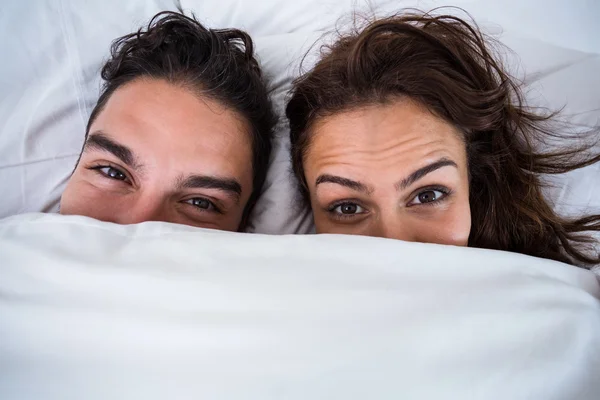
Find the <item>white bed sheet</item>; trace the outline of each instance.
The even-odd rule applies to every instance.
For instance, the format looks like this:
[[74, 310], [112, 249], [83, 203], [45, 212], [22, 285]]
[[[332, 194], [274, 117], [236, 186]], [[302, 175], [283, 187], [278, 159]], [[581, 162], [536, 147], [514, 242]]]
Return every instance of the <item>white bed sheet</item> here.
[[0, 222], [0, 398], [4, 400], [55, 399], [263, 399], [492, 399], [597, 400], [600, 386], [600, 284], [591, 272], [555, 262], [502, 252], [413, 243], [374, 238], [315, 235], [270, 236], [228, 233], [160, 223], [121, 226], [79, 217], [33, 214], [14, 217]]

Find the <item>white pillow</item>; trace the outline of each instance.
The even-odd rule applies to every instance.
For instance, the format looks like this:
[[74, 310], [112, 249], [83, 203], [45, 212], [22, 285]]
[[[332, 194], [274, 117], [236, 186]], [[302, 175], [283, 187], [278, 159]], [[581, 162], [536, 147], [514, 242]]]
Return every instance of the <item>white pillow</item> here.
[[[113, 39], [137, 29], [160, 10], [175, 10], [178, 3], [212, 28], [236, 27], [248, 30], [255, 40], [259, 57], [272, 84], [277, 109], [282, 116], [291, 81], [299, 72], [299, 62], [312, 44], [326, 32], [332, 31], [338, 21], [349, 21], [353, 10], [385, 14], [411, 6], [425, 9], [446, 4], [440, 1], [405, 0], [401, 1], [310, 0], [245, 2], [220, 0], [200, 1], [134, 0], [125, 3], [115, 0], [80, 3], [38, 0], [34, 3], [11, 0], [4, 2], [0, 14], [0, 54], [7, 55], [0, 68], [0, 179], [3, 195], [0, 199], [0, 217], [31, 211], [56, 211], [60, 197], [80, 151], [88, 117], [98, 97], [100, 85], [99, 72]], [[505, 26], [502, 38], [521, 57], [522, 69], [516, 73], [532, 85], [531, 102], [557, 108], [567, 105], [564, 112], [573, 122], [585, 128], [600, 122], [600, 55], [591, 52], [600, 52], [596, 38], [600, 36], [600, 28], [590, 22], [598, 6], [584, 0], [547, 3], [540, 1], [530, 2], [525, 6], [515, 0], [493, 2], [460, 0], [452, 2], [471, 12], [487, 30], [497, 33]], [[251, 218], [249, 231], [268, 233], [304, 233], [312, 230], [312, 217], [306, 209], [298, 206], [289, 166], [287, 122], [282, 118], [274, 145], [273, 159], [263, 194]], [[575, 214], [583, 210], [600, 209], [600, 185], [595, 185], [600, 166], [593, 166], [556, 180], [557, 188], [550, 193], [560, 213]], [[560, 23], [548, 23], [547, 15], [562, 16]], [[310, 67], [314, 54], [304, 66]], [[532, 12], [542, 7], [544, 14]]]

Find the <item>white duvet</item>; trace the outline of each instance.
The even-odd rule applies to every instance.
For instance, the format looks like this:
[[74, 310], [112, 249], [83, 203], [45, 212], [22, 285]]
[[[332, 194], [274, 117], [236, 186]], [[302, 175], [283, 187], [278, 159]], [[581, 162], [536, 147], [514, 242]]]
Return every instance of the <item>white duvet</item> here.
[[510, 253], [360, 237], [312, 235], [278, 236], [227, 233], [159, 223], [120, 226], [80, 217], [31, 214], [0, 221], [0, 400], [53, 399], [411, 399], [600, 399], [600, 286], [594, 273], [563, 264]]

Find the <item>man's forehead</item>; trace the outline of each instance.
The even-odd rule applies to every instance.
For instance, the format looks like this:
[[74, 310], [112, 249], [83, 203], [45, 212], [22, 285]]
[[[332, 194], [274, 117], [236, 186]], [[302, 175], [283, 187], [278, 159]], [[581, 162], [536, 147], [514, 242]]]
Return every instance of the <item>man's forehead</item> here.
[[93, 149], [111, 152], [129, 165], [137, 167], [170, 179], [176, 176], [199, 175], [236, 177], [244, 188], [251, 186], [252, 172], [252, 138], [248, 126], [238, 114], [212, 100], [201, 98], [196, 94], [166, 81], [143, 79], [126, 84], [115, 91], [92, 124], [84, 152]]
[[[238, 157], [250, 157], [252, 144], [251, 133], [248, 126], [238, 114], [229, 110], [213, 100], [200, 98], [196, 95], [175, 85], [159, 81], [142, 81], [130, 83], [115, 91], [92, 125], [91, 130], [102, 130], [115, 139], [141, 151], [154, 146], [166, 152], [171, 151], [176, 152], [183, 157], [189, 152], [192, 157], [196, 151], [225, 153], [233, 153]], [[157, 85], [163, 89], [158, 92], [144, 87]]]
[[[220, 102], [205, 96], [200, 95], [180, 84], [170, 83], [161, 79], [139, 78], [120, 87], [110, 96], [105, 106], [96, 119], [103, 129], [115, 130], [112, 125], [118, 124], [122, 130], [130, 126], [135, 131], [143, 131], [147, 137], [154, 134], [168, 136], [174, 139], [178, 137], [179, 141], [184, 140], [187, 135], [191, 141], [208, 135], [214, 141], [221, 140], [241, 139], [248, 141], [250, 132], [250, 125], [243, 116]], [[129, 133], [124, 130], [123, 134]]]
[[162, 165], [168, 163], [174, 170], [188, 165], [192, 168], [197, 165], [215, 163], [221, 168], [243, 158], [243, 154], [236, 153], [237, 157], [230, 157], [228, 153], [233, 152], [237, 149], [226, 150], [210, 141], [203, 141], [193, 144], [156, 143], [140, 135], [130, 136], [115, 134], [104, 131], [94, 131], [88, 136], [84, 148], [84, 152], [97, 151], [105, 151], [111, 153], [119, 158], [128, 165], [141, 167], [145, 165]]

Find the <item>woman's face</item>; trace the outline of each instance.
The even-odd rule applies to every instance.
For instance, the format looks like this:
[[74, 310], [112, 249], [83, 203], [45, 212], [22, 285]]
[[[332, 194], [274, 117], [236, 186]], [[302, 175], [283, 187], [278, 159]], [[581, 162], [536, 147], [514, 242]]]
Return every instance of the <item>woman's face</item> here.
[[410, 100], [399, 100], [389, 104], [369, 106], [320, 119], [313, 125], [309, 148], [304, 160], [304, 166], [317, 232], [364, 235], [438, 244], [467, 245], [471, 224], [466, 150], [460, 132], [450, 124], [435, 116], [422, 106]]

